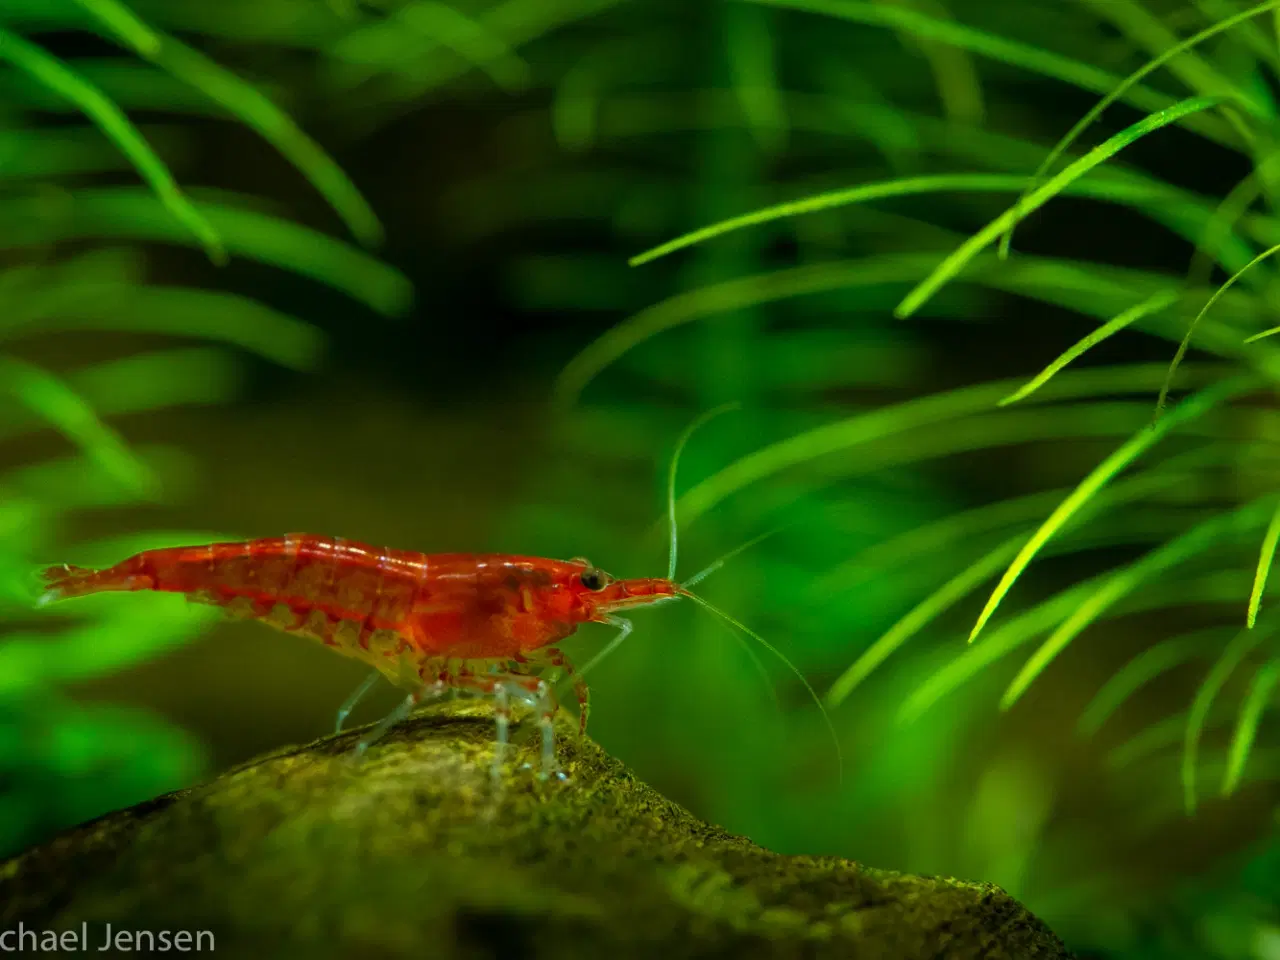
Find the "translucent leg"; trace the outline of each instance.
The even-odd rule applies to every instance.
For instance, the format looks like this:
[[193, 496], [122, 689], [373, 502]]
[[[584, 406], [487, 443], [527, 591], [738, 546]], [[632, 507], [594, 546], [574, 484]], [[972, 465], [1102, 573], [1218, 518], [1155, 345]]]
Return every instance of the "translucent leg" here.
[[554, 733], [554, 717], [558, 707], [550, 685], [539, 679], [537, 691], [540, 727], [542, 734], [542, 766], [539, 776], [544, 780], [554, 776], [565, 779], [565, 775], [560, 771], [555, 754]]
[[420, 703], [441, 697], [448, 688], [442, 680], [424, 686], [406, 696], [402, 702], [357, 742], [354, 751], [356, 758], [362, 757], [370, 745], [386, 733], [391, 727], [405, 719], [414, 708]]
[[480, 675], [464, 674], [455, 678], [455, 684], [492, 696], [494, 701], [496, 736], [494, 755], [491, 770], [496, 784], [499, 779], [509, 740], [511, 701], [513, 696], [533, 703], [539, 711], [542, 734], [542, 774], [543, 779], [558, 771], [554, 748], [554, 716], [558, 708], [551, 686], [540, 678], [513, 672]]
[[375, 669], [362, 683], [343, 703], [337, 711], [335, 730], [335, 734], [341, 732], [346, 719], [358, 703], [370, 690], [380, 676], [380, 672]]
[[[503, 679], [495, 688], [495, 697], [505, 710], [511, 693], [532, 703], [538, 711], [541, 736], [541, 767], [538, 778], [545, 780], [553, 776], [565, 779], [558, 766], [555, 753], [554, 718], [558, 708], [551, 685], [539, 678], [520, 677]], [[505, 744], [507, 720], [503, 718], [500, 722], [499, 737]]]
[[[550, 666], [560, 668], [568, 679], [573, 679], [574, 691], [579, 707], [579, 737], [585, 734], [590, 705], [589, 698], [589, 691], [584, 679], [575, 669], [567, 657], [559, 649], [548, 649], [543, 651], [541, 659]], [[626, 621], [620, 621], [620, 624], [626, 624], [622, 635], [629, 631], [630, 624]]]
[[493, 757], [491, 768], [491, 776], [496, 788], [501, 782], [501, 774], [507, 745], [509, 741], [510, 707], [507, 685], [498, 682], [493, 689], [496, 733]]
[[622, 644], [629, 635], [633, 628], [632, 623], [628, 620], [618, 617], [609, 617], [606, 622], [620, 629], [611, 641], [599, 652], [578, 672], [579, 676], [583, 676], [595, 667]]

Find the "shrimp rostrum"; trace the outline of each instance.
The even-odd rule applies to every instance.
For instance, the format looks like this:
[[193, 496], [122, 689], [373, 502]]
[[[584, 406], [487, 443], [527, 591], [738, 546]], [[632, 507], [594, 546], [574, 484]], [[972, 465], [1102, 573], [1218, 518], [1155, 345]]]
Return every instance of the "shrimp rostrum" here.
[[573, 679], [580, 710], [580, 732], [585, 730], [589, 705], [587, 685], [556, 645], [588, 622], [608, 624], [618, 629], [609, 651], [628, 635], [632, 625], [620, 613], [682, 596], [697, 602], [780, 655], [755, 634], [687, 589], [720, 562], [682, 585], [674, 582], [674, 523], [670, 567], [667, 578], [616, 579], [583, 559], [565, 561], [506, 554], [429, 554], [372, 547], [334, 537], [297, 534], [238, 542], [147, 550], [100, 571], [62, 564], [42, 572], [47, 586], [41, 603], [106, 591], [165, 591], [226, 608], [231, 614], [263, 621], [279, 629], [313, 638], [339, 653], [368, 663], [376, 669], [338, 711], [338, 730], [356, 702], [380, 675], [409, 692], [399, 706], [358, 739], [358, 754], [421, 703], [455, 690], [487, 696], [494, 702], [497, 731], [493, 772], [501, 770], [513, 699], [535, 705], [542, 734], [542, 776], [558, 773], [554, 749], [553, 719], [558, 708], [553, 688], [546, 677], [554, 667]]

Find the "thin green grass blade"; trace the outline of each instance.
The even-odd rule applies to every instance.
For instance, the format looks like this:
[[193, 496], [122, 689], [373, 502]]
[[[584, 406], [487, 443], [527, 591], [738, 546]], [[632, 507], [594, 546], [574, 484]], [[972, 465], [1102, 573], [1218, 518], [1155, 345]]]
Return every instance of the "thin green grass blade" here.
[[134, 456], [118, 433], [99, 419], [92, 405], [67, 384], [50, 373], [28, 362], [11, 357], [0, 356], [0, 383], [22, 403], [85, 451], [88, 456], [117, 481], [135, 493], [145, 494], [155, 490], [156, 481], [145, 465]]
[[778, 87], [775, 65], [775, 41], [767, 20], [768, 10], [732, 6], [724, 11], [725, 47], [728, 55], [731, 83], [749, 130], [760, 147], [768, 151], [775, 151], [783, 146], [788, 130], [788, 121], [783, 99]]
[[[1242, 21], [1263, 11], [1234, 12], [1203, 29], [1203, 35], [1180, 39], [1175, 19], [1158, 15], [1139, 0], [1084, 0], [1103, 21], [1108, 22], [1137, 48], [1157, 57], [1163, 57], [1165, 70], [1190, 90], [1202, 94], [1227, 94], [1246, 106], [1254, 120], [1273, 119], [1267, 108], [1267, 95], [1252, 98], [1247, 95], [1258, 88], [1258, 83], [1245, 81], [1236, 65], [1227, 68], [1221, 45], [1204, 56], [1197, 48], [1206, 39], [1243, 25]], [[1247, 144], [1254, 143], [1254, 131], [1243, 128], [1238, 118], [1229, 118]], [[1176, 48], [1176, 55], [1170, 57], [1170, 50]]]
[[586, 386], [602, 371], [638, 344], [662, 331], [711, 315], [745, 308], [783, 299], [851, 287], [880, 285], [914, 280], [927, 270], [931, 259], [924, 254], [870, 258], [852, 263], [816, 264], [704, 286], [672, 296], [635, 314], [611, 328], [573, 357], [558, 376], [554, 389], [555, 402], [562, 407], [572, 406]]
[[[1136, 296], [1148, 296], [1169, 288], [1169, 277], [1140, 270], [1119, 269], [1103, 265], [1056, 261], [1029, 263], [1026, 254], [1008, 262], [1004, 270], [989, 269], [995, 257], [983, 255], [980, 270], [969, 275], [972, 281], [991, 288], [1017, 294], [1062, 309], [1070, 309], [1104, 321], [1131, 304]], [[1280, 375], [1280, 351], [1273, 350], [1265, 355], [1252, 355], [1244, 345], [1238, 324], [1240, 318], [1252, 319], [1260, 314], [1256, 294], [1227, 294], [1231, 305], [1230, 322], [1206, 317], [1199, 346], [1210, 353], [1236, 361], [1235, 367], [1242, 360], [1271, 377]], [[1183, 337], [1183, 330], [1174, 330], [1174, 318], [1142, 320], [1144, 332], [1177, 342]], [[1164, 374], [1151, 388], [1156, 394], [1167, 378], [1168, 364]]]
[[[348, 90], [386, 70], [400, 75], [407, 87], [413, 82], [409, 74], [427, 60], [441, 61], [440, 48], [458, 56], [461, 69], [446, 67], [441, 63], [437, 83], [466, 71], [469, 66], [483, 72], [498, 88], [510, 93], [517, 93], [527, 88], [532, 76], [530, 65], [514, 50], [521, 37], [500, 28], [495, 30], [492, 16], [476, 20], [453, 6], [428, 0], [410, 0], [389, 16], [379, 20], [369, 21], [344, 35], [327, 50], [330, 57], [344, 62], [346, 68], [337, 81]], [[421, 83], [411, 84], [421, 91]]]
[[[16, 180], [51, 181], [91, 174], [114, 173], [132, 169], [129, 160], [95, 128], [59, 127], [56, 139], [50, 137], [49, 130], [0, 130], [0, 180], [12, 189]], [[0, 91], [0, 103], [4, 95]]]
[[182, 192], [168, 169], [121, 110], [99, 90], [76, 74], [62, 62], [20, 36], [0, 27], [0, 57], [76, 104], [131, 161], [171, 215], [197, 238], [214, 264], [223, 265], [228, 261], [227, 252], [218, 232]]
[[1220, 789], [1221, 796], [1228, 796], [1235, 792], [1241, 781], [1263, 714], [1280, 679], [1280, 657], [1275, 657], [1262, 666], [1255, 675], [1242, 705], [1229, 750], [1228, 761]]
[[1091, 471], [1040, 527], [1015, 558], [988, 600], [969, 636], [969, 643], [974, 642], [1016, 580], [1041, 548], [1062, 526], [1075, 513], [1108, 482], [1179, 424], [1203, 415], [1219, 404], [1257, 385], [1253, 379], [1241, 377], [1229, 380], [1198, 393], [1179, 406], [1172, 414], [1149, 428], [1141, 430]]
[[[838, 479], [849, 479], [968, 452], [1038, 442], [1046, 443], [1084, 438], [1113, 440], [1125, 438], [1149, 423], [1149, 405], [1138, 402], [1098, 403], [1052, 406], [1041, 410], [1025, 409], [971, 417], [914, 431], [910, 436], [896, 437], [863, 446], [857, 456], [837, 460], [833, 458], [811, 469], [812, 480], [797, 485], [793, 490], [816, 489]], [[1210, 427], [1192, 423], [1183, 432], [1188, 439], [1215, 440]]]
[[1187, 716], [1181, 767], [1181, 779], [1183, 790], [1184, 810], [1187, 816], [1193, 816], [1197, 807], [1197, 764], [1199, 745], [1207, 717], [1215, 699], [1231, 674], [1250, 652], [1269, 638], [1275, 632], [1276, 622], [1265, 620], [1254, 629], [1245, 629], [1236, 634], [1213, 665], [1198, 689]]
[[[153, 410], [183, 404], [225, 401], [240, 387], [243, 376], [242, 365], [224, 349], [209, 347], [188, 347], [132, 355], [69, 373], [66, 377], [69, 387], [101, 418]], [[25, 417], [16, 411], [0, 420], [0, 439], [17, 436], [40, 427], [44, 421], [35, 415]]]
[[[862, 287], [885, 287], [900, 283], [915, 283], [938, 266], [934, 254], [908, 253], [809, 265], [736, 279], [679, 293], [628, 317], [591, 342], [568, 362], [557, 379], [554, 394], [559, 405], [570, 406], [598, 374], [639, 344], [667, 330], [714, 315], [794, 297]], [[1163, 275], [1029, 257], [1003, 264], [992, 254], [975, 257], [969, 278], [998, 290], [1011, 291], [1057, 304], [1068, 293], [1065, 303], [1095, 316], [1099, 312], [1085, 296], [1098, 286], [1097, 298], [1106, 293], [1105, 317], [1132, 301], [1133, 289], [1122, 291], [1118, 282], [1108, 279], [1122, 272], [1141, 281], [1141, 291], [1150, 295], [1168, 287], [1169, 278]], [[1111, 183], [1080, 181], [1066, 186], [1064, 193], [1133, 205], [1191, 240], [1200, 233], [1200, 223], [1211, 215], [1209, 209], [1197, 210], [1181, 200], [1159, 192]], [[1224, 262], [1241, 253], [1246, 259], [1251, 253], [1244, 241], [1235, 241], [1223, 255]], [[1275, 226], [1251, 224], [1272, 238], [1280, 236], [1280, 220]], [[1063, 290], [1052, 289], [1055, 271], [1073, 282]]]
[[[1122, 81], [1084, 116], [1054, 147], [1042, 162], [1034, 174], [1027, 195], [1020, 199], [1015, 208], [1017, 213], [1001, 238], [999, 254], [1002, 258], [1007, 256], [1014, 229], [1018, 221], [1030, 211], [1022, 205], [1044, 175], [1097, 118], [1141, 79], [1175, 58], [1205, 41], [1268, 10], [1280, 7], [1280, 0], [1266, 0], [1257, 6], [1213, 24], [1191, 37], [1172, 45]], [[1234, 90], [1231, 98], [1247, 103], [1247, 99]]]
[[[1188, 266], [1184, 288], [1196, 290], [1209, 285], [1215, 260], [1229, 270], [1239, 269], [1226, 266], [1222, 253], [1224, 247], [1236, 241], [1235, 227], [1243, 222], [1255, 200], [1264, 192], [1265, 184], [1280, 172], [1280, 154], [1274, 154], [1263, 159], [1227, 193], [1214, 210], [1210, 218], [1194, 241], [1194, 251]], [[1251, 248], [1245, 262], [1253, 256]]]
[[1099, 328], [1080, 340], [1057, 358], [1033, 379], [1013, 393], [998, 402], [999, 407], [1012, 404], [1032, 394], [1066, 366], [1098, 343], [1123, 329], [1138, 319], [1160, 312], [1176, 303], [1180, 296], [1179, 292], [1171, 290], [1158, 292], [1140, 303], [1119, 314]]
[[[1270, 65], [1273, 70], [1280, 70], [1280, 52], [1276, 49], [1274, 41], [1268, 38], [1264, 28], [1250, 22], [1238, 24], [1237, 37], [1249, 50], [1253, 57]], [[1225, 0], [1194, 0], [1196, 6], [1201, 12], [1204, 19], [1211, 22], [1225, 19], [1236, 14], [1235, 5]]]
[[287, 368], [298, 370], [313, 369], [321, 357], [324, 343], [323, 335], [312, 325], [272, 309], [255, 300], [226, 292], [177, 287], [154, 287], [128, 283], [100, 284], [70, 285], [54, 290], [54, 295], [24, 309], [21, 303], [0, 318], [0, 340], [17, 338], [37, 324], [40, 334], [87, 330], [166, 334], [221, 342], [246, 350]]
[[[47, 633], [11, 635], [0, 647], [0, 694], [9, 694], [24, 688], [76, 682], [114, 672], [156, 657], [160, 653], [188, 643], [202, 630], [221, 620], [220, 610], [185, 604], [175, 596], [150, 595], [129, 597], [131, 612], [97, 617], [83, 626], [65, 630], [51, 637]], [[103, 607], [93, 598], [84, 598], [79, 605]]]
[[1280, 332], [1280, 326], [1269, 328], [1257, 334], [1255, 334], [1245, 339], [1244, 343], [1248, 344], [1267, 337], [1273, 336]]
[[[986, 112], [980, 79], [975, 64], [966, 51], [948, 44], [914, 36], [914, 40], [930, 67], [936, 93], [941, 104], [944, 117], [955, 126], [983, 127]], [[930, 5], [945, 19], [954, 19], [941, 3]]]
[[[1012, 379], [967, 387], [910, 400], [805, 431], [748, 454], [693, 487], [682, 496], [677, 506], [686, 527], [726, 498], [743, 489], [794, 466], [920, 427], [943, 423], [990, 410], [1003, 397], [1022, 383]], [[1027, 400], [1032, 403], [1152, 390], [1162, 381], [1168, 368], [1160, 364], [1138, 364], [1070, 370], [1062, 373]]]
[[[150, 502], [102, 471], [93, 469], [89, 460], [83, 453], [70, 456], [25, 464], [0, 473], [0, 486], [7, 497], [15, 493], [30, 497], [45, 506], [61, 512], [138, 504]], [[159, 481], [166, 502], [185, 492], [196, 490], [201, 479], [201, 468], [195, 459], [177, 448], [158, 446], [132, 447], [133, 453]]]
[[969, 193], [1018, 191], [1024, 188], [1027, 179], [1016, 175], [979, 173], [975, 174], [946, 174], [912, 177], [860, 185], [774, 205], [746, 214], [724, 220], [690, 232], [635, 256], [628, 260], [630, 266], [640, 266], [677, 251], [736, 230], [815, 212], [886, 198], [948, 191]]
[[897, 714], [897, 723], [904, 725], [913, 723], [945, 696], [976, 676], [1001, 658], [1024, 644], [1068, 615], [1100, 577], [1094, 577], [1057, 594], [996, 628], [984, 644], [965, 647], [962, 653], [919, 684], [903, 702]]
[[[87, 56], [76, 56], [74, 63], [76, 75], [98, 89], [126, 115], [134, 111], [159, 112], [177, 114], [190, 118], [226, 119], [225, 108], [209, 99], [205, 94], [179, 79], [144, 61], [116, 56]], [[80, 111], [76, 105], [27, 75], [11, 73], [0, 74], [0, 99], [25, 112], [37, 111], [60, 114]], [[182, 149], [182, 136], [169, 145], [169, 150]], [[81, 30], [83, 17], [78, 16], [74, 29]], [[101, 132], [94, 128], [93, 133], [102, 141]]]
[[104, 415], [120, 415], [182, 404], [222, 401], [233, 395], [241, 386], [244, 376], [241, 362], [222, 348], [202, 346], [157, 350], [130, 355], [77, 371], [67, 377], [96, 411]]
[[[343, 292], [386, 315], [402, 314], [413, 298], [410, 283], [402, 274], [361, 250], [319, 232], [270, 215], [224, 203], [202, 201], [196, 204], [202, 216], [216, 228], [233, 254], [293, 272]], [[133, 188], [84, 189], [70, 193], [65, 217], [51, 217], [36, 200], [10, 200], [0, 210], [0, 249], [81, 239], [121, 238], [178, 243], [189, 242], [188, 232], [179, 229], [151, 195]]]
[[[1144, 50], [1153, 55], [1160, 54], [1179, 43], [1179, 32], [1189, 23], [1196, 23], [1201, 19], [1189, 10], [1170, 16], [1136, 0], [1084, 0], [1085, 5], [1092, 8], [1099, 18], [1110, 24], [1139, 50]], [[1222, 55], [1230, 47], [1223, 37], [1223, 42], [1206, 52], [1194, 49], [1194, 44], [1172, 60], [1166, 60], [1168, 73], [1190, 89], [1203, 93], [1215, 93], [1227, 89], [1233, 90], [1242, 71], [1234, 65], [1227, 68]], [[1212, 27], [1219, 18], [1212, 15], [1209, 19]], [[1237, 36], [1233, 39], [1237, 44], [1241, 38]]]
[[[1070, 492], [1070, 488], [1060, 488], [1002, 501], [947, 516], [935, 522], [914, 528], [883, 542], [871, 545], [813, 582], [813, 596], [818, 597], [849, 589], [895, 566], [925, 555], [939, 553], [987, 532], [1034, 519], [1055, 506]], [[1096, 498], [1107, 502], [1128, 502], [1185, 481], [1201, 468], [1226, 461], [1237, 455], [1228, 448], [1213, 445], [1181, 454], [1148, 468], [1141, 475], [1118, 482]]]
[[1247, 627], [1252, 629], [1255, 625], [1270, 568], [1272, 564], [1277, 544], [1280, 540], [1280, 505], [1278, 505], [1265, 533], [1260, 552], [1247, 612]]
[[[981, 193], [1019, 192], [1025, 189], [1027, 178], [1016, 174], [994, 173], [952, 173], [919, 176], [862, 184], [774, 205], [724, 220], [690, 232], [630, 258], [629, 265], [639, 266], [674, 252], [736, 230], [815, 212], [834, 209], [889, 197], [918, 195], [938, 192]], [[1175, 192], [1165, 185], [1136, 179], [1132, 180], [1079, 180], [1065, 186], [1063, 193], [1140, 207], [1166, 209], [1172, 204], [1182, 207], [1193, 206], [1193, 197]]]
[[[1150, 840], [1158, 836], [1167, 836], [1169, 827], [1186, 819], [1178, 789], [1166, 789], [1162, 783], [1159, 788], [1145, 790], [1139, 794], [1146, 802], [1128, 815], [1126, 832], [1129, 836]], [[1280, 779], [1280, 748], [1262, 748], [1253, 750], [1249, 770], [1244, 782], [1251, 784], [1265, 784], [1273, 788]], [[1226, 749], [1212, 749], [1207, 751], [1199, 767], [1200, 776], [1208, 781], [1224, 776], [1229, 760]], [[1167, 777], [1168, 762], [1161, 757], [1144, 770], [1132, 772], [1131, 781], [1140, 778], [1148, 784], [1155, 784]], [[1228, 716], [1214, 727], [1227, 726], [1233, 718]], [[1241, 927], [1248, 929], [1248, 921]]]
[[555, 90], [551, 107], [551, 120], [557, 143], [564, 149], [570, 151], [580, 151], [588, 149], [595, 141], [597, 120], [600, 98], [599, 87], [601, 78], [595, 65], [590, 63], [583, 63], [565, 72]]
[[[1027, 541], [1031, 531], [1019, 532], [985, 554], [919, 603], [867, 649], [833, 684], [824, 697], [829, 707], [836, 707], [878, 666], [928, 623], [995, 574], [999, 567], [1013, 557], [1019, 547]], [[1093, 513], [1126, 505], [1185, 476], [1181, 473], [1163, 473], [1173, 462], [1169, 462], [1104, 491], [1089, 504]], [[1087, 520], [1086, 512], [1082, 511], [1074, 519], [1078, 524]], [[1185, 517], [1180, 516], [1175, 519], [1176, 529], [1185, 525]], [[1090, 545], [1086, 543], [1082, 545], [1069, 545], [1065, 549], [1080, 549]], [[1117, 527], [1113, 525], [1106, 533], [1117, 534]], [[952, 546], [950, 541], [934, 547]], [[1199, 455], [1203, 458], [1203, 451], [1191, 451]]]
[[936, 521], [909, 529], [889, 539], [869, 545], [813, 581], [809, 595], [815, 599], [845, 592], [917, 558], [937, 554], [961, 542], [968, 542], [984, 534], [1034, 519], [1053, 507], [1070, 491], [1067, 487], [1000, 501], [946, 516]]
[[405, 22], [428, 37], [466, 59], [489, 76], [497, 87], [511, 93], [518, 93], [529, 85], [532, 73], [529, 64], [521, 58], [499, 32], [492, 30], [486, 23], [469, 17], [456, 8], [445, 3], [412, 0], [399, 11]]
[[[945, 696], [982, 672], [989, 666], [1070, 615], [1089, 594], [1105, 581], [1106, 574], [1093, 577], [1053, 596], [995, 628], [984, 643], [965, 646], [963, 652], [924, 681], [904, 700], [896, 719], [902, 724], [914, 722]], [[1186, 582], [1165, 584], [1159, 583], [1115, 608], [1114, 615], [1164, 608], [1175, 604], [1216, 603], [1229, 601], [1243, 587], [1236, 571], [1215, 571]]]
[[[1189, 710], [1184, 710], [1154, 722], [1106, 753], [1105, 762], [1110, 770], [1118, 772], [1146, 760], [1157, 758], [1161, 752], [1173, 748], [1181, 748], [1185, 739], [1185, 732]], [[1227, 724], [1235, 718], [1235, 712], [1225, 709], [1223, 705], [1216, 705], [1211, 711], [1204, 728], [1211, 730]], [[1181, 809], [1182, 800], [1180, 796], [1175, 803]], [[1165, 766], [1164, 760], [1160, 758], [1160, 765]]]
[[1193, 320], [1181, 341], [1169, 368], [1169, 373], [1158, 397], [1155, 416], [1160, 418], [1165, 408], [1172, 379], [1184, 357], [1197, 327], [1202, 319], [1209, 310], [1246, 271], [1280, 251], [1280, 243], [1259, 254], [1248, 263], [1233, 274], [1221, 285], [1217, 288]]
[[[1043, 48], [933, 17], [910, 8], [849, 0], [747, 0], [751, 2], [823, 15], [863, 24], [907, 31], [923, 38], [940, 42], [974, 53], [992, 60], [1058, 80], [1098, 94], [1109, 93], [1122, 83], [1123, 78], [1094, 66], [1052, 52]], [[1124, 90], [1123, 99], [1138, 109], [1150, 112], [1166, 109], [1173, 99], [1139, 85]], [[1200, 134], [1232, 148], [1238, 146], [1238, 140], [1225, 125], [1207, 118], [1192, 118], [1188, 126]]]
[[1060, 624], [1034, 653], [1007, 688], [1000, 702], [1000, 709], [1007, 711], [1018, 701], [1032, 683], [1069, 643], [1108, 609], [1132, 592], [1143, 582], [1203, 552], [1220, 539], [1251, 529], [1272, 509], [1271, 496], [1229, 513], [1217, 516], [1192, 528], [1185, 533], [1110, 576], [1097, 590], [1092, 592], [1066, 620]]
[[78, 4], [142, 56], [152, 58], [162, 47], [162, 37], [134, 14], [131, 10], [115, 0], [74, 0]]
[[1105, 682], [1082, 713], [1077, 725], [1078, 734], [1088, 737], [1095, 735], [1112, 715], [1137, 691], [1160, 675], [1204, 655], [1207, 640], [1222, 638], [1226, 632], [1222, 627], [1213, 627], [1164, 640], [1144, 650], [1125, 664]]
[[1012, 208], [985, 226], [941, 262], [932, 274], [910, 291], [895, 310], [895, 316], [902, 318], [910, 317], [945, 284], [961, 272], [974, 257], [997, 238], [1001, 232], [1017, 219], [1037, 209], [1062, 191], [1062, 187], [1081, 177], [1142, 137], [1176, 122], [1186, 116], [1213, 108], [1224, 101], [1224, 97], [1196, 97], [1187, 99], [1131, 125], [1071, 164], [1036, 190], [1028, 194], [1020, 206]]
[[1005, 541], [970, 565], [911, 609], [865, 650], [836, 680], [823, 696], [828, 709], [836, 709], [867, 676], [931, 621], [996, 573], [1026, 540], [1027, 534], [1022, 532]]
[[172, 37], [153, 30], [117, 0], [75, 0], [126, 45], [162, 69], [200, 90], [262, 136], [302, 173], [331, 205], [359, 241], [366, 246], [377, 246], [384, 240], [382, 227], [375, 213], [358, 189], [337, 164], [317, 143], [305, 134], [289, 116], [258, 90], [209, 58]]

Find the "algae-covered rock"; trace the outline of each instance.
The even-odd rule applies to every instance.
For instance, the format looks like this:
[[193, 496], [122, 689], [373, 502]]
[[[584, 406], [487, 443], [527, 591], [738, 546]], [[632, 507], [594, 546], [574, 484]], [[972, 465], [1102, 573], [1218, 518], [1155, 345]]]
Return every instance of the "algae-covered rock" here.
[[359, 764], [352, 761], [353, 732], [264, 756], [198, 787], [168, 795], [77, 828], [0, 866], [0, 930], [83, 931], [95, 952], [110, 931], [160, 931], [211, 932], [218, 956], [336, 958], [578, 958], [795, 957], [876, 960], [1069, 957], [1056, 937], [1014, 900], [994, 886], [888, 873], [836, 858], [780, 856], [697, 819], [635, 779], [623, 766], [562, 722], [558, 752], [572, 780], [541, 782], [516, 762], [535, 758], [533, 748], [517, 750], [500, 797], [491, 792], [492, 719], [484, 703], [457, 701], [423, 713], [392, 730]]

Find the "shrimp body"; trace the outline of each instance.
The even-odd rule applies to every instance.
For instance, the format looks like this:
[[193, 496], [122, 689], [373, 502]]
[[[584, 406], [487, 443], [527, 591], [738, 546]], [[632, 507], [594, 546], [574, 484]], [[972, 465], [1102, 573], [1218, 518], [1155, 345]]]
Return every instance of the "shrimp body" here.
[[[574, 672], [564, 655], [552, 647], [587, 622], [625, 624], [614, 617], [617, 611], [676, 597], [682, 590], [671, 580], [656, 578], [616, 580], [582, 559], [564, 561], [508, 554], [424, 553], [374, 547], [334, 537], [292, 534], [280, 537], [143, 551], [101, 571], [60, 565], [43, 571], [48, 587], [40, 603], [106, 591], [146, 590], [183, 593], [192, 600], [220, 605], [235, 615], [261, 620], [277, 628], [315, 638], [341, 654], [367, 662], [394, 683], [416, 691], [461, 687], [502, 696], [511, 684], [547, 700], [546, 683], [527, 673], [522, 665], [553, 666]], [[576, 684], [585, 729], [587, 692], [580, 678]]]

